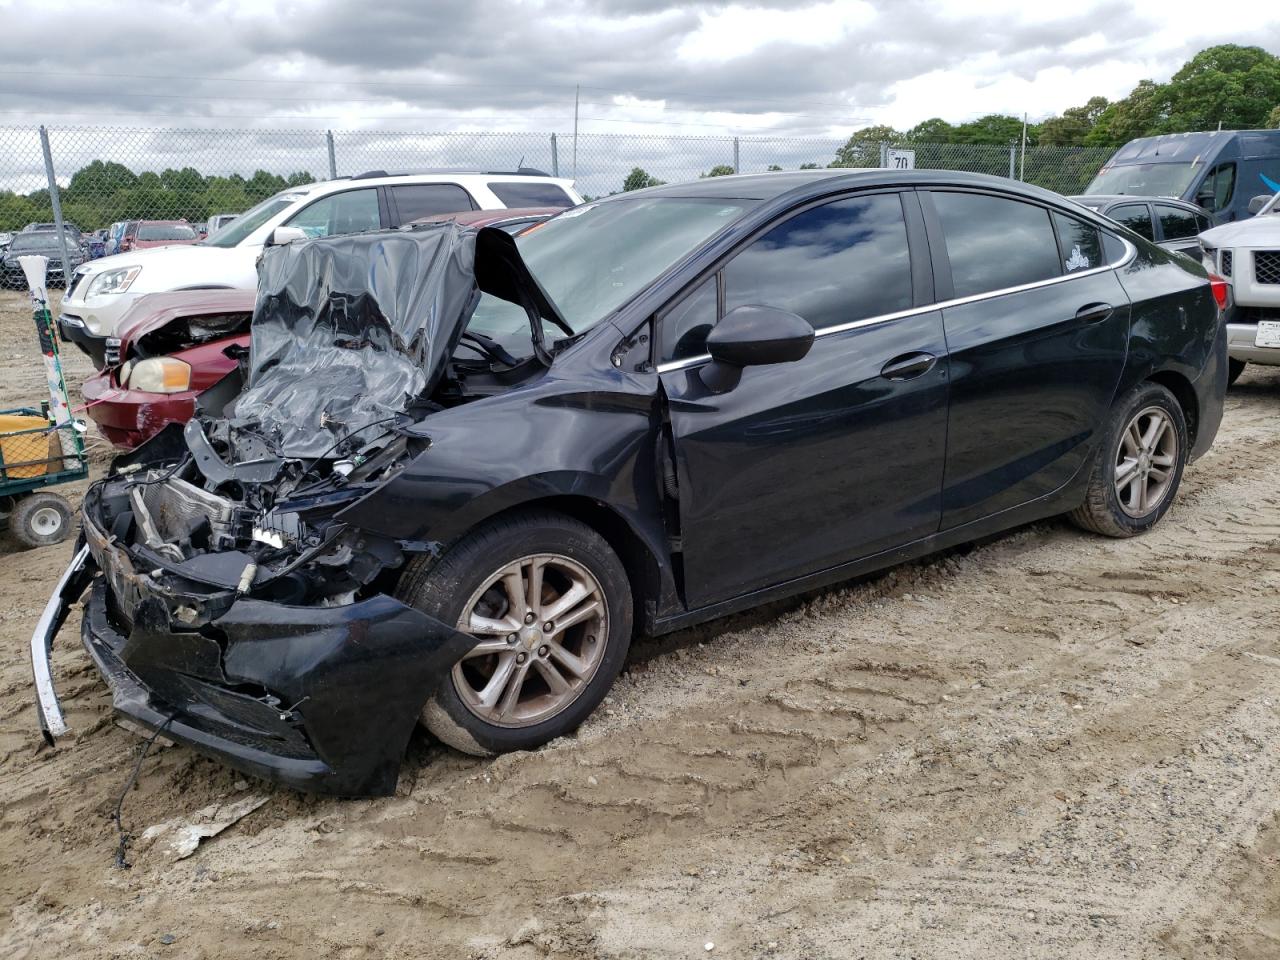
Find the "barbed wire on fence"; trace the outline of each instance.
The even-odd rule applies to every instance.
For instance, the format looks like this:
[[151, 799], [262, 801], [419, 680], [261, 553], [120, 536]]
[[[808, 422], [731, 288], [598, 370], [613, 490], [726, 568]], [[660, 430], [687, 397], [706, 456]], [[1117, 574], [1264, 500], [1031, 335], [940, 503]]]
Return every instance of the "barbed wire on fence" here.
[[[746, 172], [832, 166], [846, 142], [837, 139], [615, 134], [579, 134], [528, 132], [427, 132], [91, 127], [47, 128], [49, 149], [64, 218], [86, 232], [128, 219], [186, 219], [195, 223], [219, 213], [237, 213], [288, 186], [373, 170], [409, 172], [431, 169], [513, 170], [528, 166], [575, 180], [582, 195], [595, 198], [620, 191], [637, 168], [646, 174], [630, 183], [686, 180], [729, 171]], [[961, 170], [1016, 177], [1066, 194], [1081, 192], [1111, 153], [1111, 148], [1019, 145], [931, 143], [871, 144], [841, 153], [842, 166], [881, 166], [887, 149], [912, 149], [916, 168]], [[18, 230], [27, 223], [53, 219], [39, 127], [0, 127], [0, 231]]]

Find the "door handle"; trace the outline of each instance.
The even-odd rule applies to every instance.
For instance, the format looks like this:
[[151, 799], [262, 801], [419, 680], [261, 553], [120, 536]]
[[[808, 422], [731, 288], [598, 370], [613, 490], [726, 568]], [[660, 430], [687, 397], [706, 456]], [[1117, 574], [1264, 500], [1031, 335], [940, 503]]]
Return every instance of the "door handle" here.
[[1076, 320], [1088, 323], [1102, 322], [1111, 316], [1114, 311], [1113, 306], [1107, 303], [1096, 302], [1082, 306], [1075, 314]]
[[894, 357], [881, 368], [881, 376], [887, 379], [903, 381], [918, 377], [928, 372], [936, 364], [937, 359], [934, 355], [923, 352], [913, 352]]

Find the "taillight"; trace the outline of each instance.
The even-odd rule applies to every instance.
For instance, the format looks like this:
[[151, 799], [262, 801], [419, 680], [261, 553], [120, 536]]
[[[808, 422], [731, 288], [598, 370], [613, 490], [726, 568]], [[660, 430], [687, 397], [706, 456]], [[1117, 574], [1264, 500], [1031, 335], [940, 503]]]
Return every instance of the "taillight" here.
[[1226, 309], [1228, 302], [1228, 285], [1226, 280], [1215, 274], [1210, 274], [1210, 283], [1213, 296], [1220, 311]]

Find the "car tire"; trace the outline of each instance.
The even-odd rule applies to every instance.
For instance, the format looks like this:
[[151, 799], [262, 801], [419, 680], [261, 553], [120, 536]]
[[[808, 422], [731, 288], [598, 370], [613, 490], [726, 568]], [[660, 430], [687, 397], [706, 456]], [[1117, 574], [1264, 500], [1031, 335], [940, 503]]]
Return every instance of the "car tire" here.
[[[506, 516], [477, 527], [432, 564], [426, 558], [406, 570], [396, 595], [407, 604], [477, 637], [477, 646], [460, 660], [431, 693], [420, 718], [429, 731], [446, 744], [477, 756], [534, 749], [577, 728], [603, 699], [624, 664], [633, 631], [632, 594], [624, 566], [604, 538], [583, 523], [558, 513], [539, 511]], [[538, 563], [540, 588], [536, 601], [529, 597]], [[554, 614], [567, 621], [582, 618], [566, 627], [545, 618]]]
[[1132, 389], [1115, 404], [1091, 468], [1084, 502], [1068, 515], [1075, 524], [1091, 532], [1115, 538], [1133, 537], [1151, 529], [1165, 514], [1175, 498], [1185, 465], [1189, 444], [1184, 413], [1173, 393], [1160, 384], [1145, 382]]
[[71, 532], [73, 514], [70, 504], [61, 496], [48, 492], [38, 493], [19, 499], [9, 516], [9, 530], [14, 539], [25, 547], [34, 548], [56, 544], [65, 540]]
[[1228, 358], [1228, 376], [1227, 380], [1228, 386], [1232, 385], [1237, 381], [1244, 371], [1246, 367], [1246, 361]]

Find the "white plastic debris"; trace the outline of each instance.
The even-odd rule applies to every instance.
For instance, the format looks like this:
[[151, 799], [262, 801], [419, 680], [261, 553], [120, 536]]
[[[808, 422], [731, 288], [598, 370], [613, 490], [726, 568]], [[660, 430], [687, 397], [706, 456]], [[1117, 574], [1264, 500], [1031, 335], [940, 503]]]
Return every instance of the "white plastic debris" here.
[[148, 827], [141, 836], [142, 844], [153, 844], [163, 839], [165, 852], [175, 861], [187, 858], [195, 852], [202, 840], [216, 836], [265, 804], [269, 798], [264, 795], [253, 795], [228, 804], [214, 804], [198, 810], [188, 818], [171, 820]]

